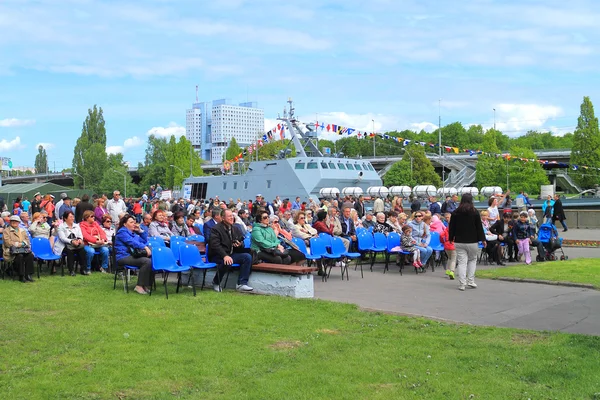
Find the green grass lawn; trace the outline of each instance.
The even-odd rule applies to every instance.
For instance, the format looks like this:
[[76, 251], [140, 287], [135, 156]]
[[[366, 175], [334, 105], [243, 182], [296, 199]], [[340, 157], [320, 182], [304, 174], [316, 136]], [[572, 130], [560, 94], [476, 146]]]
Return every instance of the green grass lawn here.
[[301, 300], [224, 292], [203, 291], [195, 299], [188, 288], [166, 300], [161, 288], [152, 297], [112, 290], [111, 276], [96, 274], [89, 277], [45, 277], [30, 285], [13, 281], [0, 281], [1, 316], [0, 321], [0, 398], [5, 399], [421, 399], [555, 399], [600, 399], [600, 337], [449, 324], [422, 319], [359, 311], [355, 306], [315, 300]]
[[523, 264], [507, 267], [503, 267], [484, 270], [478, 270], [476, 273], [477, 277], [488, 278], [509, 277], [535, 279], [554, 281], [564, 281], [569, 282], [591, 284], [600, 289], [600, 259], [586, 259], [582, 258], [578, 259], [565, 261], [554, 261], [538, 263], [534, 263], [529, 266]]

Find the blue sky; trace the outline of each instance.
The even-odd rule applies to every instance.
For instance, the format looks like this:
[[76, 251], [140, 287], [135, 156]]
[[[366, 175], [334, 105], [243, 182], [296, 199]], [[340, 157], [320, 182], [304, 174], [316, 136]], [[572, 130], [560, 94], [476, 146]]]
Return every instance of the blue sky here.
[[266, 0], [173, 1], [1, 0], [0, 5], [0, 156], [12, 156], [15, 166], [32, 166], [39, 142], [47, 146], [51, 168], [70, 168], [74, 145], [89, 107], [95, 104], [104, 107], [109, 151], [121, 151], [133, 165], [143, 159], [148, 133], [184, 135], [185, 111], [194, 100], [196, 84], [201, 102], [226, 97], [235, 102], [256, 101], [264, 109], [268, 127], [292, 96], [298, 114], [306, 123], [318, 120], [370, 131], [374, 118], [376, 131], [437, 128], [439, 98], [441, 102], [442, 125], [456, 121], [492, 127], [495, 107], [497, 127], [514, 137], [532, 129], [550, 129], [558, 134], [574, 130], [583, 95], [600, 103], [599, 84], [600, 3], [591, 1], [467, 1], [461, 2], [372, 0], [316, 1], [290, 2]]

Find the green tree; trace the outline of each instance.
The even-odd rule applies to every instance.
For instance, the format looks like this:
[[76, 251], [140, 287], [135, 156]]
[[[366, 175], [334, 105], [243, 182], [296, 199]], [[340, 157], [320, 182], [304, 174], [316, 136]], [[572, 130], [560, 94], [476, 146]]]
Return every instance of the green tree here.
[[227, 160], [231, 161], [241, 153], [242, 153], [242, 148], [238, 145], [236, 140], [233, 136], [226, 151], [223, 156], [223, 161]]
[[[82, 132], [76, 143], [74, 150], [73, 167], [74, 172], [83, 176], [88, 188], [98, 191], [107, 166], [105, 121], [103, 115], [103, 110], [94, 105], [93, 109], [88, 109], [88, 114], [83, 124]], [[73, 175], [74, 187], [82, 187], [83, 180], [77, 175]]]
[[[540, 163], [537, 162], [537, 158], [532, 149], [517, 147], [510, 148], [510, 153], [513, 157], [508, 163], [508, 167], [510, 191], [514, 193], [524, 191], [530, 194], [539, 194], [541, 189], [541, 185], [549, 184], [548, 176]], [[521, 158], [530, 160], [532, 159], [536, 161], [522, 161]]]
[[[406, 147], [402, 160], [394, 164], [387, 173], [383, 176], [384, 184], [387, 186], [406, 185], [410, 186], [421, 185], [433, 185], [437, 187], [441, 186], [442, 182], [440, 176], [436, 173], [434, 168], [430, 161], [426, 156], [425, 149], [423, 146], [413, 144]], [[412, 163], [412, 173], [411, 170], [411, 161]]]
[[[289, 156], [293, 157], [297, 155], [296, 154], [295, 147], [291, 144], [289, 139], [284, 140], [278, 140], [272, 141], [266, 144], [258, 149], [258, 160], [270, 160], [278, 158], [281, 151], [288, 148], [292, 151]], [[248, 162], [253, 155], [256, 158], [255, 152], [251, 155], [247, 155], [245, 156]]]
[[47, 155], [46, 151], [42, 145], [41, 145], [39, 146], [38, 147], [38, 154], [36, 155], [35, 162], [34, 166], [37, 174], [43, 174], [48, 172], [48, 164]]
[[[585, 96], [581, 105], [577, 127], [574, 133], [573, 144], [571, 155], [571, 164], [579, 166], [579, 169], [570, 173], [578, 184], [583, 188], [589, 188], [600, 182], [599, 173], [595, 168], [600, 168], [600, 133], [598, 124], [598, 120], [595, 116], [592, 102], [588, 96]], [[591, 167], [595, 170], [580, 168], [583, 166]]]
[[487, 186], [495, 186], [506, 187], [506, 175], [505, 160], [501, 157], [495, 157], [500, 152], [496, 140], [498, 136], [498, 131], [491, 129], [483, 134], [481, 146], [481, 150], [490, 154], [482, 154], [478, 156], [476, 167], [476, 185], [481, 188]]
[[128, 167], [123, 160], [123, 156], [120, 152], [116, 154], [109, 154], [107, 158], [106, 169], [103, 173], [101, 181], [99, 185], [99, 193], [105, 193], [109, 198], [114, 190], [119, 190], [123, 196], [127, 195], [127, 197], [139, 197], [138, 186], [134, 184], [131, 176], [128, 171]]

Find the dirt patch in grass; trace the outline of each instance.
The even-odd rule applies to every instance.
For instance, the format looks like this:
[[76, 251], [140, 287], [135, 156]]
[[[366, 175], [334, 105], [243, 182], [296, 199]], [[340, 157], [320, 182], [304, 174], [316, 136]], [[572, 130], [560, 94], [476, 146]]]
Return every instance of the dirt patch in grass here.
[[331, 329], [320, 329], [315, 332], [323, 334], [335, 335], [340, 334], [340, 332], [339, 330]]
[[545, 341], [549, 338], [547, 335], [536, 333], [514, 333], [511, 339], [513, 343], [518, 344], [525, 344], [529, 345], [535, 343]]
[[279, 341], [269, 346], [271, 348], [275, 350], [288, 350], [300, 347], [303, 344], [299, 341]]

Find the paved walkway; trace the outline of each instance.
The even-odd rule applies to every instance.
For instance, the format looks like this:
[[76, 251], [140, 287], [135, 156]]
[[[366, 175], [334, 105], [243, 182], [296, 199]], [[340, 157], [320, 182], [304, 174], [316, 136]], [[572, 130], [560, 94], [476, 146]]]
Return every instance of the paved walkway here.
[[[596, 335], [600, 335], [600, 291], [585, 289], [526, 283], [516, 283], [482, 279], [477, 280], [478, 288], [461, 292], [457, 290], [457, 281], [451, 281], [445, 276], [443, 268], [416, 275], [412, 269], [407, 267], [403, 276], [399, 276], [397, 267], [391, 268], [391, 272], [383, 274], [383, 265], [376, 264], [372, 273], [366, 268], [364, 278], [352, 267], [350, 271], [350, 281], [342, 281], [338, 270], [334, 270], [328, 282], [324, 283], [315, 275], [315, 297], [328, 300], [353, 303], [365, 308], [410, 315], [415, 315], [479, 325], [522, 328], [536, 330], [549, 330]], [[564, 248], [570, 259], [582, 257], [600, 257], [600, 250], [594, 249]], [[557, 268], [561, 261], [556, 261]]]

